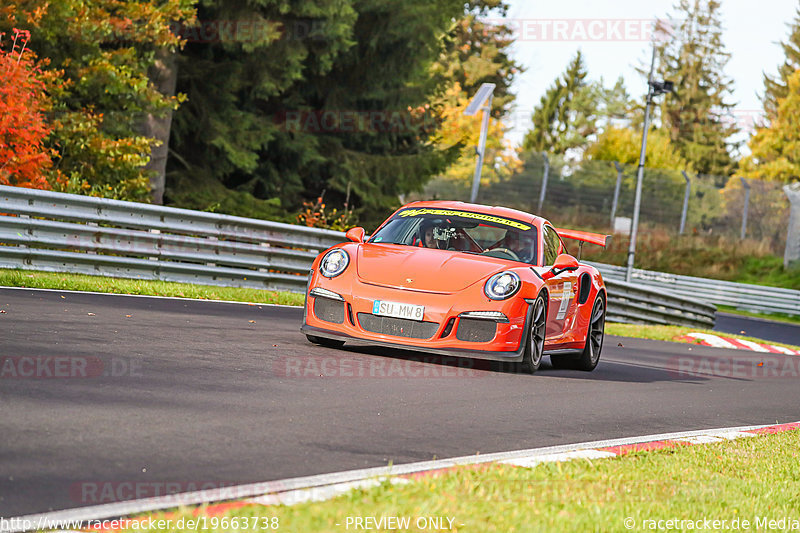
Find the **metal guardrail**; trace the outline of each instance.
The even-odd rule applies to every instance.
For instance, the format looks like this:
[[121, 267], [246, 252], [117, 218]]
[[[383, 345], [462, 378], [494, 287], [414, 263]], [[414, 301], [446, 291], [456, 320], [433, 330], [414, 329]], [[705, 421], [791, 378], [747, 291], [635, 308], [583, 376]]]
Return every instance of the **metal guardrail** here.
[[[345, 240], [344, 233], [253, 219], [144, 204], [4, 186], [0, 186], [0, 212], [18, 216], [0, 216], [0, 267], [81, 273], [85, 274], [279, 290], [304, 291], [308, 267], [319, 252]], [[713, 326], [713, 306], [697, 303], [697, 297], [670, 295], [661, 290], [647, 290], [639, 286], [616, 282], [614, 268], [603, 264], [601, 270], [607, 279], [609, 298], [609, 319], [614, 321]]]
[[716, 306], [700, 302], [695, 299], [672, 294], [666, 291], [640, 287], [636, 284], [604, 278], [608, 294], [607, 315], [607, 320], [611, 322], [642, 324], [669, 325], [679, 325], [711, 329], [715, 323]]
[[[789, 289], [716, 280], [636, 269], [631, 274], [636, 286], [667, 292], [697, 301], [702, 301], [718, 305], [723, 305], [756, 312], [781, 313], [792, 315], [800, 315], [800, 290]], [[613, 281], [623, 281], [625, 277], [625, 267], [596, 263], [591, 263], [600, 271], [606, 283]]]
[[339, 232], [239, 217], [152, 205], [5, 186], [0, 186], [0, 212], [19, 216], [0, 216], [0, 267], [81, 273], [85, 274], [279, 290], [304, 291], [308, 267], [319, 252], [344, 240], [344, 234]]

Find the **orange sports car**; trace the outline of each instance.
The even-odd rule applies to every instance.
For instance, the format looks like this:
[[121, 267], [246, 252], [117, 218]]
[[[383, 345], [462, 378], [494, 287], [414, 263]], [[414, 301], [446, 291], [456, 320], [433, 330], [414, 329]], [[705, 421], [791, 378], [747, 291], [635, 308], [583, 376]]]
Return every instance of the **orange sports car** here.
[[348, 242], [334, 246], [316, 257], [309, 276], [302, 331], [312, 343], [328, 346], [340, 346], [346, 342], [389, 346], [438, 354], [520, 363], [525, 371], [536, 372], [544, 356], [549, 356], [554, 367], [591, 371], [597, 366], [602, 348], [606, 310], [606, 290], [599, 271], [568, 254], [563, 239], [571, 239], [605, 246], [609, 236], [554, 228], [547, 220], [518, 210], [458, 202], [430, 201], [410, 203], [392, 214], [367, 240], [363, 227], [347, 231]]

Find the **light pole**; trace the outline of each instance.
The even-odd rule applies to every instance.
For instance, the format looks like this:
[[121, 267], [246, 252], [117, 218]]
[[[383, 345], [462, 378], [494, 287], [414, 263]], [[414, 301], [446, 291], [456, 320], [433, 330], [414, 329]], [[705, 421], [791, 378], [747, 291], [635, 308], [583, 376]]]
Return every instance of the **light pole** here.
[[479, 110], [483, 111], [482, 122], [479, 143], [476, 149], [476, 164], [470, 197], [470, 202], [475, 204], [479, 187], [487, 134], [493, 94], [496, 85], [492, 83], [483, 83], [462, 114], [469, 116], [474, 116]]
[[547, 188], [550, 168], [549, 160], [547, 156], [546, 152], [542, 152], [544, 168], [543, 169], [543, 178], [540, 192], [540, 196], [538, 204], [538, 209], [537, 213], [541, 216], [542, 210]]
[[744, 205], [743, 210], [742, 223], [740, 235], [740, 239], [744, 241], [746, 234], [747, 222], [750, 197], [751, 187], [745, 178], [740, 177], [741, 182], [745, 192]]
[[673, 91], [673, 81], [654, 81], [653, 76], [656, 54], [655, 44], [653, 44], [650, 72], [648, 78], [648, 91], [646, 101], [643, 130], [638, 168], [637, 169], [637, 179], [635, 192], [634, 209], [631, 230], [629, 249], [627, 259], [626, 278], [626, 282], [630, 282], [632, 277], [640, 210], [641, 206], [642, 181], [645, 162], [647, 139], [649, 124], [650, 108], [654, 96]]

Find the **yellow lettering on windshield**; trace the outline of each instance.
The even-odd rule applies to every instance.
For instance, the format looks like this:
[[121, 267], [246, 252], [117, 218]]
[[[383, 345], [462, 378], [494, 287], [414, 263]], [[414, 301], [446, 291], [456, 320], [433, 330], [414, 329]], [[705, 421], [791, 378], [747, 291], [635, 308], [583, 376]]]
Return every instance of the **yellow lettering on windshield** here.
[[500, 224], [513, 227], [523, 231], [531, 229], [531, 226], [525, 224], [518, 221], [503, 218], [486, 214], [461, 211], [441, 209], [423, 208], [419, 209], [408, 209], [399, 213], [398, 216], [403, 217], [411, 217], [423, 215], [448, 216], [456, 216]]

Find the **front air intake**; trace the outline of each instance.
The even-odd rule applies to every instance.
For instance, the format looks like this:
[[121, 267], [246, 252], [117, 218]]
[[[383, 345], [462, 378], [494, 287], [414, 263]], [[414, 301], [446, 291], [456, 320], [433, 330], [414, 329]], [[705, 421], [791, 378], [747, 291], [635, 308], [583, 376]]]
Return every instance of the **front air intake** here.
[[440, 324], [433, 322], [424, 322], [406, 319], [378, 316], [368, 313], [357, 313], [357, 316], [360, 326], [365, 330], [370, 332], [402, 337], [422, 339], [429, 339], [435, 334]]
[[316, 297], [314, 300], [314, 315], [319, 319], [328, 322], [340, 324], [344, 322], [344, 302], [334, 300], [320, 297]]
[[460, 318], [456, 332], [456, 339], [466, 342], [487, 342], [492, 340], [495, 336], [497, 325], [494, 321], [479, 319]]

